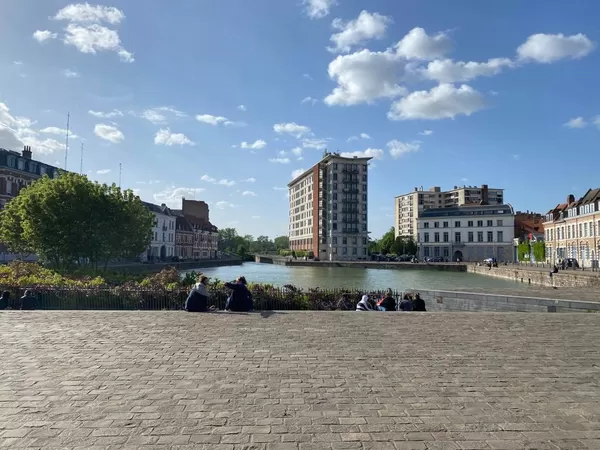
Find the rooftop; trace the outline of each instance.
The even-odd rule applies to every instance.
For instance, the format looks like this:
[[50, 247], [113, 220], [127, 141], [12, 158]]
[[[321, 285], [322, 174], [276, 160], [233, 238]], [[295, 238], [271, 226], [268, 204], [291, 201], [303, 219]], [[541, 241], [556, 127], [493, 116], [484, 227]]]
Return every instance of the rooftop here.
[[470, 205], [428, 209], [422, 212], [419, 218], [455, 216], [486, 215], [504, 214], [509, 215], [514, 215], [514, 208], [509, 204], [502, 205]]
[[360, 157], [360, 158], [356, 156], [352, 157], [344, 157], [339, 153], [333, 153], [325, 152], [323, 158], [301, 174], [294, 178], [288, 185], [289, 187], [296, 183], [298, 180], [303, 178], [311, 172], [312, 172], [314, 167], [320, 164], [322, 164], [334, 159], [341, 160], [349, 162], [367, 162], [374, 158], [370, 157]]
[[600, 325], [597, 314], [501, 313], [371, 313], [301, 312], [250, 314], [188, 314], [183, 312], [1, 311], [0, 316], [0, 352], [3, 356], [0, 398], [0, 440], [5, 448], [113, 448], [296, 449], [385, 449], [600, 448], [600, 392], [598, 384]]

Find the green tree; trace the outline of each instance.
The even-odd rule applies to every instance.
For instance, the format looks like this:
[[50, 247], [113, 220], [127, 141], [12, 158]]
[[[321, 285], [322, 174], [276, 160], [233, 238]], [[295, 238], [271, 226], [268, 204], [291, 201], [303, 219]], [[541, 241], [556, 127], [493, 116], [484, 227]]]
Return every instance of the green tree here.
[[277, 251], [281, 250], [285, 250], [289, 249], [289, 237], [287, 236], [279, 236], [274, 239], [274, 244]]
[[518, 261], [529, 261], [530, 259], [530, 246], [529, 241], [527, 241], [519, 244], [517, 249], [518, 251]]
[[76, 264], [97, 267], [100, 262], [107, 264], [111, 259], [141, 254], [150, 242], [153, 216], [131, 191], [122, 191], [116, 186], [100, 185], [89, 180], [84, 176], [72, 173], [62, 173], [58, 178], [52, 179], [46, 176], [21, 191], [17, 197], [8, 203], [0, 214], [0, 240], [13, 251], [22, 253], [26, 250], [37, 254], [41, 258], [58, 268], [67, 268]]
[[237, 245], [236, 239], [238, 236], [237, 232], [235, 228], [225, 228], [219, 230], [218, 235], [218, 249], [221, 251], [229, 251], [231, 252], [237, 249]]
[[546, 253], [545, 242], [539, 241], [535, 241], [532, 246], [533, 250], [533, 254], [536, 262], [541, 262], [545, 261], [546, 257]]
[[383, 235], [379, 242], [379, 249], [382, 254], [387, 254], [391, 253], [392, 246], [396, 240], [393, 226], [390, 230]]

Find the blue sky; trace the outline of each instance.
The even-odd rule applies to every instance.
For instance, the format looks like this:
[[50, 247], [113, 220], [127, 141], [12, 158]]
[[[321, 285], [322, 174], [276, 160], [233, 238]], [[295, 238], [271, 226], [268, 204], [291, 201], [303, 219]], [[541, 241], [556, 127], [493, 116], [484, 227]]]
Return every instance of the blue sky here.
[[295, 171], [308, 168], [321, 158], [323, 149], [371, 156], [369, 228], [377, 238], [393, 224], [393, 197], [421, 186], [487, 185], [506, 189], [505, 199], [518, 209], [544, 212], [572, 193], [579, 197], [590, 187], [598, 187], [600, 120], [599, 60], [597, 18], [600, 13], [599, 2], [527, 1], [518, 0], [455, 2], [424, 0], [383, 1], [327, 0], [115, 1], [83, 4], [54, 0], [3, 0], [0, 22], [0, 147], [19, 149], [22, 144], [31, 145], [36, 158], [63, 166], [65, 116], [70, 112], [72, 133], [68, 170], [80, 171], [80, 144], [84, 142], [84, 173], [101, 182], [116, 182], [122, 162], [122, 185], [136, 190], [143, 199], [176, 207], [181, 197], [203, 199], [211, 205], [211, 220], [219, 227], [235, 226], [241, 234], [278, 236], [287, 233], [288, 204], [286, 186]]

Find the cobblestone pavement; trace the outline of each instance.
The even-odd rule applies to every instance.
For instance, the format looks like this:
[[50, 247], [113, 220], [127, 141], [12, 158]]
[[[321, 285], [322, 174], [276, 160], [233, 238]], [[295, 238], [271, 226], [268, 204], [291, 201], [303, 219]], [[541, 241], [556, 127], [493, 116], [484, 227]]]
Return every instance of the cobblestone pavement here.
[[123, 449], [287, 450], [336, 449], [553, 449], [600, 448], [600, 314], [368, 313], [307, 312], [248, 314], [187, 314], [183, 312], [34, 312], [0, 312], [0, 448]]

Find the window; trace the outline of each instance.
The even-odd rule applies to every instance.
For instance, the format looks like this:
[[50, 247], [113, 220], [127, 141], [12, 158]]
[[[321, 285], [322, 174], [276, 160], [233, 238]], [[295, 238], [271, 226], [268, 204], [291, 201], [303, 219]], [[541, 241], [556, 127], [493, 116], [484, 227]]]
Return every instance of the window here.
[[439, 222], [434, 222], [434, 228], [439, 228]]
[[487, 234], [487, 242], [493, 242], [493, 231], [488, 231]]
[[443, 250], [443, 256], [447, 258], [448, 256], [449, 258], [449, 249], [448, 247], [444, 247]]
[[443, 235], [443, 242], [449, 242], [449, 234], [448, 232], [444, 232]]
[[584, 237], [587, 237], [588, 235], [588, 224], [587, 222], [583, 224], [584, 233]]
[[434, 235], [434, 242], [440, 242], [440, 234], [437, 232], [435, 232]]
[[460, 243], [461, 241], [461, 233], [459, 232], [455, 232], [455, 239], [454, 239], [456, 243]]
[[497, 231], [497, 241], [499, 242], [503, 242], [503, 231]]
[[492, 227], [493, 225], [493, 220], [487, 220], [487, 225], [488, 227]]
[[363, 194], [362, 198], [364, 199], [362, 200], [366, 202], [367, 200], [367, 195], [365, 194]]
[[468, 227], [473, 227], [473, 223], [475, 222], [471, 221], [468, 221]]
[[342, 243], [343, 245], [347, 245], [347, 238], [345, 237], [342, 238]]
[[337, 192], [334, 192], [333, 195], [333, 200], [336, 201], [338, 200], [337, 196]]
[[338, 207], [337, 203], [333, 203], [333, 210], [336, 211], [337, 211]]
[[337, 163], [334, 163], [333, 165], [333, 169], [337, 169]]
[[483, 227], [483, 220], [478, 220], [477, 223], [477, 227]]
[[449, 222], [445, 221], [444, 223], [443, 221], [443, 228], [448, 228], [449, 226]]
[[503, 226], [503, 221], [502, 219], [498, 219], [497, 222], [497, 226], [499, 227]]
[[571, 238], [571, 227], [569, 227], [571, 226], [567, 227], [567, 236], [570, 240]]
[[460, 221], [455, 221], [454, 226], [454, 227], [459, 228], [461, 227], [461, 223]]
[[337, 221], [337, 214], [335, 211], [332, 216], [333, 217], [333, 221]]
[[366, 192], [367, 190], [367, 184], [363, 184], [363, 192]]
[[477, 241], [480, 242], [484, 242], [484, 240], [483, 231], [478, 231], [477, 234]]
[[440, 248], [438, 247], [434, 247], [434, 255], [435, 257], [439, 257], [440, 255]]
[[352, 248], [352, 253], [353, 255], [357, 255], [357, 248], [355, 247]]
[[468, 232], [468, 242], [474, 242], [474, 233], [472, 232]]
[[353, 245], [357, 245], [357, 238], [355, 237], [353, 237], [352, 242]]
[[429, 222], [424, 222], [424, 228], [429, 228]]
[[430, 255], [430, 248], [428, 247], [424, 247], [423, 252], [424, 257], [429, 257]]
[[582, 230], [583, 232], [582, 228], [582, 224], [580, 224], [582, 223], [578, 224], [578, 237], [583, 237]]
[[365, 174], [363, 174], [363, 181], [365, 181], [366, 183], [367, 179], [367, 175]]
[[429, 242], [429, 233], [424, 233], [424, 242], [427, 242], [425, 243]]
[[343, 247], [342, 250], [342, 254], [345, 255], [347, 254], [347, 247]]
[[336, 191], [337, 191], [338, 187], [337, 188], [337, 183], [333, 183], [333, 190]]
[[334, 222], [332, 225], [332, 229], [335, 230], [337, 230], [337, 224], [338, 226], [337, 222]]

